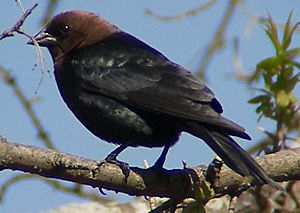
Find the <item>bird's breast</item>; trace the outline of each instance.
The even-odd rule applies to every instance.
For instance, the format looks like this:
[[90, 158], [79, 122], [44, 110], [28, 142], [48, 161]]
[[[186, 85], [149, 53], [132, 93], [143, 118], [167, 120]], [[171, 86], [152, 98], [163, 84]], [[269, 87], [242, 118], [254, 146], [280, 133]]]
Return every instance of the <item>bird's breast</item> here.
[[173, 144], [178, 140], [179, 132], [171, 120], [133, 107], [128, 106], [121, 102], [96, 92], [89, 92], [80, 87], [80, 84], [73, 71], [66, 68], [64, 69], [55, 70], [55, 76], [59, 90], [63, 99], [69, 108], [81, 123], [93, 134], [106, 141], [118, 144], [130, 143], [133, 146], [160, 147], [170, 143]]

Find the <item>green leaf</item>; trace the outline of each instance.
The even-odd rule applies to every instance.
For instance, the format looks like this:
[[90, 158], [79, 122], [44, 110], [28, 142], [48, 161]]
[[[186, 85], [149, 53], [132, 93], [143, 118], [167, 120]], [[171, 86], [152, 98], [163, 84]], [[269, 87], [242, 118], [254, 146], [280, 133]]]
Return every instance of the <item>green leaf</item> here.
[[284, 79], [290, 79], [293, 73], [293, 69], [294, 71], [293, 67], [289, 66], [290, 67], [286, 67], [283, 72], [284, 72], [283, 75]]
[[261, 103], [266, 101], [270, 101], [271, 97], [267, 95], [259, 95], [257, 96], [256, 96], [253, 98], [249, 100], [248, 99], [248, 103], [252, 104], [256, 104]]
[[184, 208], [182, 212], [189, 213], [191, 212], [192, 213], [196, 212], [205, 213], [205, 209], [204, 206], [207, 201], [211, 198], [215, 196], [215, 193], [213, 187], [212, 187], [210, 182], [206, 181], [200, 182], [199, 179], [196, 179], [191, 176], [193, 175], [190, 175], [191, 180], [193, 184], [194, 192], [193, 200], [194, 198], [195, 200], [196, 201], [191, 203], [185, 208]]
[[263, 60], [257, 64], [257, 69], [262, 69], [267, 71], [271, 71], [273, 69], [278, 67], [279, 64], [280, 66], [280, 60], [276, 57], [271, 57], [267, 58]]
[[300, 80], [299, 78], [300, 74], [299, 72], [298, 74], [297, 74], [291, 78], [288, 82], [286, 86], [286, 91], [289, 92], [293, 91], [295, 86], [296, 86], [296, 85]]
[[285, 25], [283, 37], [282, 41], [282, 45], [281, 45], [283, 50], [286, 50], [289, 46], [291, 42], [291, 38], [293, 33], [292, 32], [291, 27], [291, 23], [290, 23], [293, 12], [293, 10], [289, 15], [288, 19]]
[[292, 49], [291, 49], [286, 52], [288, 57], [293, 58], [300, 55], [300, 48], [294, 48]]
[[[300, 22], [298, 22], [294, 25], [292, 29], [291, 30], [290, 21], [291, 15], [290, 15], [287, 22], [285, 26], [285, 28], [289, 28], [287, 29], [285, 29], [284, 34], [282, 45], [282, 48], [286, 50], [289, 46], [291, 42], [294, 31], [297, 29], [300, 24]], [[285, 31], [287, 30], [287, 32]], [[287, 35], [285, 34], [287, 33]]]
[[262, 76], [264, 76], [264, 80], [266, 89], [271, 90], [273, 83], [272, 75], [271, 74], [270, 76], [271, 72], [267, 72]]
[[194, 193], [195, 191], [195, 195], [194, 197], [198, 202], [203, 203], [207, 201], [207, 200], [215, 195], [214, 189], [212, 187], [210, 182], [206, 181], [205, 180], [203, 184], [198, 183], [194, 183], [195, 188]]
[[263, 109], [263, 104], [262, 104], [256, 108], [256, 113], [258, 114], [262, 113]]
[[269, 37], [273, 44], [275, 48], [277, 53], [279, 53], [281, 49], [281, 46], [278, 38], [278, 34], [276, 26], [273, 21], [271, 16], [269, 14], [269, 19], [267, 23], [268, 23], [267, 28], [265, 31]]
[[266, 94], [271, 97], [272, 95], [273, 94], [269, 91], [265, 89], [261, 88], [256, 88], [258, 89], [254, 88], [253, 90], [262, 92], [262, 93]]
[[203, 204], [200, 202], [194, 201], [196, 202], [193, 202], [189, 204], [183, 209], [182, 213], [204, 213], [206, 212]]

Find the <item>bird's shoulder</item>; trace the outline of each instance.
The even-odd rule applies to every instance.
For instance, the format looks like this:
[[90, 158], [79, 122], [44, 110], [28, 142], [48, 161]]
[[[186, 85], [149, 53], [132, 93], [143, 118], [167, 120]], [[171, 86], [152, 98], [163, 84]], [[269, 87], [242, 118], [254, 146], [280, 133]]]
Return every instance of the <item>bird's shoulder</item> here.
[[[196, 78], [188, 71], [179, 65], [170, 61], [163, 54], [136, 38], [124, 32], [114, 34], [100, 42], [80, 49], [75, 52], [71, 53], [68, 60], [70, 64], [82, 88], [93, 93], [100, 93], [104, 95], [112, 97], [124, 102], [152, 110], [175, 113], [182, 111], [182, 117], [194, 117], [193, 113], [205, 115], [209, 111], [213, 110], [217, 114], [222, 112], [222, 106], [215, 98], [213, 93], [206, 85]], [[187, 115], [190, 111], [191, 115]]]
[[168, 89], [169, 92], [173, 91], [179, 93], [184, 93], [194, 97], [198, 101], [210, 101], [214, 98], [214, 94], [198, 79], [197, 79], [188, 71], [182, 67], [172, 62], [161, 53], [155, 49], [133, 36], [124, 32], [119, 32], [114, 34], [102, 41], [77, 50], [71, 53], [68, 60], [77, 76], [81, 79], [89, 81], [89, 83], [99, 84], [115, 80], [127, 81], [132, 91], [152, 86]]
[[100, 41], [93, 44], [76, 49], [69, 53], [67, 57], [69, 61], [77, 67], [84, 66], [90, 66], [94, 68], [96, 66], [100, 68], [105, 68], [111, 70], [114, 68], [120, 68], [131, 65], [138, 65], [146, 67], [157, 66], [166, 66], [170, 61], [161, 53], [155, 49], [138, 39], [131, 35], [124, 32], [117, 32], [112, 34], [108, 37]]

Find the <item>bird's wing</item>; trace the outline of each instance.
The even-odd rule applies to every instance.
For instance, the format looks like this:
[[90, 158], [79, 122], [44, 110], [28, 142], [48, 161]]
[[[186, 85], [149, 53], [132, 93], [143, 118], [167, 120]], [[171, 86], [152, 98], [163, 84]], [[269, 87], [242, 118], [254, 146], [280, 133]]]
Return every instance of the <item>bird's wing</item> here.
[[229, 120], [221, 117], [222, 107], [215, 97], [211, 90], [198, 80], [189, 72], [178, 65], [171, 62], [161, 54], [152, 48], [135, 38], [127, 34], [123, 33], [105, 41], [100, 44], [82, 49], [74, 55], [76, 55], [73, 61], [73, 68], [82, 88], [91, 93], [98, 93], [115, 99], [127, 105], [137, 107], [142, 109], [159, 113], [167, 114], [185, 119], [193, 120], [223, 127], [230, 130], [244, 132], [243, 128]]

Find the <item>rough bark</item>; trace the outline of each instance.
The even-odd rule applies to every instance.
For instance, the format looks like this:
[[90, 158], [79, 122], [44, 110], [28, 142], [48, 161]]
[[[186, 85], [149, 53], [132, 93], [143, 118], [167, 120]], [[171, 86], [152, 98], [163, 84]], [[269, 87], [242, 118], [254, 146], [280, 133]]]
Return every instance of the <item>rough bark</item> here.
[[[180, 198], [195, 197], [195, 181], [201, 186], [205, 180], [206, 166], [188, 169], [166, 170], [159, 172], [153, 170], [136, 168], [131, 168], [127, 182], [120, 168], [113, 164], [105, 163], [98, 167], [99, 162], [59, 152], [58, 150], [45, 149], [8, 142], [4, 139], [0, 139], [0, 168], [3, 169], [17, 170], [46, 177], [70, 181], [74, 182], [124, 193], [131, 195], [142, 195], [162, 197]], [[281, 151], [274, 154], [269, 154], [256, 160], [265, 170], [269, 176], [277, 181], [285, 181], [289, 180], [300, 179], [300, 148]], [[226, 194], [234, 194], [246, 188], [248, 182], [247, 177], [241, 177], [223, 165], [218, 178], [216, 179], [214, 188], [217, 197]]]

